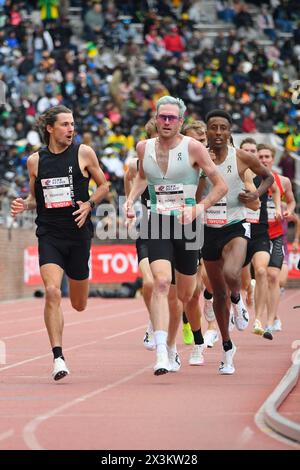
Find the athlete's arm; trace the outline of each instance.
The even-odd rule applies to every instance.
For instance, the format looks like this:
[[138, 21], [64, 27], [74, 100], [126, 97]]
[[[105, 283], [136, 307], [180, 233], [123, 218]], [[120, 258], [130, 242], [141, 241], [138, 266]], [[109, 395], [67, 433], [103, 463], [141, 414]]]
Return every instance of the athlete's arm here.
[[27, 168], [29, 176], [29, 194], [26, 199], [18, 198], [14, 199], [11, 204], [11, 214], [13, 218], [18, 214], [26, 210], [32, 210], [36, 208], [35, 189], [35, 181], [37, 176], [39, 156], [38, 152], [36, 152], [29, 156], [27, 160]]
[[299, 216], [295, 213], [294, 213], [295, 229], [295, 233], [293, 243], [293, 249], [294, 251], [298, 251], [300, 234], [300, 220]]
[[218, 173], [216, 165], [213, 162], [209, 154], [207, 149], [199, 142], [192, 138], [189, 143], [189, 151], [191, 162], [193, 166], [197, 166], [199, 169], [203, 169], [203, 171], [212, 183], [213, 187], [208, 194], [198, 205], [201, 213], [203, 207], [205, 211], [206, 210], [220, 200], [227, 192], [228, 188], [225, 182], [220, 174]]
[[203, 192], [205, 188], [205, 177], [201, 176], [199, 179], [198, 188], [197, 186], [196, 195], [196, 201], [197, 203], [201, 201], [201, 199]]
[[[237, 149], [237, 155], [240, 161], [242, 166], [244, 167], [244, 171], [249, 167], [252, 171], [254, 173], [262, 178], [260, 185], [256, 190], [256, 191], [251, 193], [247, 193], [247, 199], [252, 198], [253, 201], [257, 197], [261, 197], [268, 189], [274, 182], [274, 178], [269, 170], [261, 164], [258, 158], [251, 154], [240, 149]], [[241, 202], [245, 202], [244, 200]]]
[[203, 215], [206, 210], [220, 200], [227, 192], [228, 188], [225, 182], [219, 173], [209, 154], [206, 148], [201, 143], [194, 139], [190, 139], [189, 146], [189, 152], [190, 162], [193, 167], [203, 171], [211, 182], [213, 187], [205, 197], [198, 203], [194, 206], [185, 206], [177, 217], [180, 223], [185, 224], [189, 224], [200, 215]]
[[137, 158], [132, 158], [128, 163], [128, 167], [126, 172], [124, 176], [124, 189], [126, 198], [127, 198], [130, 192], [132, 184], [132, 182], [137, 173]]
[[285, 194], [286, 208], [283, 212], [283, 217], [286, 218], [290, 217], [293, 213], [295, 209], [296, 205], [296, 204], [290, 180], [286, 177], [280, 175], [280, 177], [283, 187]]
[[137, 155], [139, 162], [139, 169], [134, 179], [130, 192], [124, 205], [124, 210], [128, 218], [133, 218], [135, 214], [134, 215], [133, 204], [138, 198], [145, 190], [147, 186], [147, 181], [144, 173], [142, 164], [145, 150], [146, 140], [138, 142], [136, 149]]
[[[251, 170], [247, 169], [244, 174], [245, 192], [247, 196], [247, 193], [255, 193], [256, 191], [256, 187], [253, 181], [253, 174]], [[260, 200], [258, 196], [255, 200], [247, 201], [245, 204], [246, 207], [250, 209], [255, 211], [259, 209], [260, 207]], [[244, 195], [244, 193], [239, 194], [239, 198], [243, 203], [242, 199]]]
[[276, 181], [275, 180], [271, 187], [272, 194], [272, 198], [274, 202], [275, 206], [275, 218], [276, 220], [280, 220], [282, 217], [282, 213], [281, 200], [280, 191], [278, 186], [276, 183]]
[[[100, 167], [97, 157], [93, 149], [86, 145], [81, 145], [79, 148], [79, 161], [81, 168], [91, 176], [95, 182], [97, 186], [96, 190], [90, 198], [89, 201], [95, 204], [99, 204], [102, 201], [109, 191], [109, 186], [104, 174]], [[75, 201], [79, 205], [79, 209], [72, 214], [76, 216], [75, 221], [80, 229], [83, 226], [87, 217], [89, 213], [92, 209], [91, 204], [87, 201]]]

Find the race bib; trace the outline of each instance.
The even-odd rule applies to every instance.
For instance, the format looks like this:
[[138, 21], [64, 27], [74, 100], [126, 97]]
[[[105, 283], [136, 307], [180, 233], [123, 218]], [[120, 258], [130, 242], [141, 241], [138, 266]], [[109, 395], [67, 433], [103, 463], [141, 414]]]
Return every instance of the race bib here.
[[260, 215], [260, 209], [258, 209], [255, 211], [247, 208], [246, 221], [250, 223], [257, 224], [259, 223]]
[[276, 209], [275, 204], [273, 200], [274, 199], [268, 199], [267, 204], [268, 221], [270, 222], [275, 221]]
[[227, 204], [226, 197], [223, 197], [222, 199], [208, 209], [206, 211], [206, 224], [209, 225], [222, 225], [227, 223]]
[[45, 203], [45, 208], [58, 208], [72, 206], [71, 190], [70, 186], [69, 177], [60, 177], [56, 178], [41, 179], [41, 181]]
[[244, 235], [248, 238], [251, 238], [251, 227], [250, 223], [245, 222], [245, 223], [242, 224], [245, 230], [245, 231]]
[[166, 185], [155, 185], [156, 201], [156, 209], [157, 213], [164, 214], [171, 211], [175, 211], [180, 209], [184, 207], [185, 200], [184, 195], [183, 184], [168, 184]]

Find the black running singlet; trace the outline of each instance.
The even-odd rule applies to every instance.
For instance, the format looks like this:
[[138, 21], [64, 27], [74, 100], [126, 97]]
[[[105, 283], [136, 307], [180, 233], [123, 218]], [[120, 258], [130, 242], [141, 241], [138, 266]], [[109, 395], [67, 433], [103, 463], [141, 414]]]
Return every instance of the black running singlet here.
[[[264, 232], [268, 230], [268, 225], [267, 204], [268, 194], [267, 192], [260, 196], [260, 199], [261, 203], [260, 210], [259, 224], [251, 224], [251, 232], [252, 234], [256, 234]], [[257, 189], [259, 187], [262, 179], [259, 175], [254, 177], [253, 181]]]
[[52, 153], [47, 147], [43, 148], [39, 151], [39, 155], [38, 174], [35, 183], [35, 193], [37, 204], [37, 216], [36, 220], [37, 228], [36, 235], [41, 236], [47, 234], [51, 234], [58, 238], [81, 239], [90, 239], [93, 234], [93, 229], [89, 214], [83, 227], [79, 229], [75, 221], [75, 216], [71, 215], [79, 208], [75, 201], [81, 201], [86, 202], [89, 198], [88, 187], [90, 178], [83, 175], [79, 167], [78, 154], [80, 145], [76, 144], [71, 144], [66, 150], [58, 154]]

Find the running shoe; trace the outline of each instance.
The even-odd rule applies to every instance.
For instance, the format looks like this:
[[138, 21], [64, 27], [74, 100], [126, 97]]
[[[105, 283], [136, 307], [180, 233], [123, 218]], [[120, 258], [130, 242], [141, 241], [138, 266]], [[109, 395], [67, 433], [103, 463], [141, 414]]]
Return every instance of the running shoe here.
[[273, 340], [272, 330], [273, 332], [273, 330], [271, 326], [267, 326], [264, 331], [263, 335], [261, 336], [266, 339]]
[[211, 348], [213, 347], [214, 343], [215, 343], [219, 340], [219, 336], [217, 330], [213, 329], [210, 329], [206, 331], [204, 335], [204, 343], [206, 347]]
[[194, 339], [190, 324], [188, 323], [183, 323], [183, 342], [188, 345], [189, 345], [194, 343]]
[[235, 326], [234, 315], [233, 309], [232, 305], [230, 309], [229, 325], [228, 327], [230, 333], [234, 328]]
[[192, 366], [199, 366], [204, 364], [204, 361], [203, 352], [205, 348], [205, 344], [204, 343], [200, 345], [194, 345], [189, 359], [189, 364]]
[[211, 299], [204, 299], [204, 307], [203, 312], [205, 317], [208, 322], [215, 321], [215, 314], [213, 308], [213, 300]]
[[232, 349], [228, 350], [227, 352], [223, 351], [223, 358], [220, 364], [219, 369], [219, 373], [223, 375], [231, 375], [235, 372], [235, 368], [233, 362], [233, 358], [236, 352], [236, 347], [232, 342]]
[[143, 341], [144, 347], [148, 350], [155, 350], [156, 346], [155, 341], [153, 329], [151, 324], [150, 322], [145, 333]]
[[243, 302], [243, 300], [241, 296], [240, 297], [240, 301], [236, 304], [232, 303], [233, 310], [234, 316], [234, 321], [236, 328], [240, 331], [242, 331], [246, 329], [249, 323], [249, 314]]
[[61, 357], [54, 359], [54, 366], [52, 374], [54, 380], [57, 381], [61, 379], [70, 374], [65, 362]]
[[263, 335], [265, 330], [263, 328], [261, 322], [257, 319], [255, 319], [253, 326], [252, 333], [262, 336]]
[[280, 319], [275, 319], [273, 325], [272, 330], [276, 332], [282, 331], [282, 324]]
[[168, 373], [171, 369], [167, 350], [156, 354], [156, 363], [154, 366], [154, 375], [162, 375]]
[[178, 354], [176, 348], [174, 349], [167, 347], [168, 355], [170, 366], [170, 372], [178, 372], [181, 366], [181, 362]]

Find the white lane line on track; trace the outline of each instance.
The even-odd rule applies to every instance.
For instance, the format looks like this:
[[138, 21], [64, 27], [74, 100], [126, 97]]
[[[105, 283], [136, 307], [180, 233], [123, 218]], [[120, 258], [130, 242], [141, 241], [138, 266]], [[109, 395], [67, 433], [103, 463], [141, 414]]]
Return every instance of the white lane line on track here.
[[147, 326], [147, 324], [144, 324], [140, 326], [132, 329], [126, 330], [122, 332], [109, 336], [108, 336], [103, 339], [108, 340], [109, 340], [117, 337], [125, 335], [129, 333], [137, 331], [141, 329], [145, 329]]
[[[104, 316], [106, 317], [93, 318], [85, 320], [81, 320], [74, 322], [65, 323], [65, 328], [72, 326], [89, 323], [96, 322], [103, 320], [118, 318], [129, 315], [144, 311], [146, 309], [144, 308], [139, 308], [141, 309], [132, 310], [119, 314]], [[32, 334], [38, 333], [46, 331], [45, 327], [42, 328], [37, 330], [33, 330], [22, 333], [15, 335], [3, 337], [1, 337], [1, 340], [5, 340], [18, 338], [31, 335]]]
[[23, 431], [23, 438], [25, 443], [29, 449], [36, 450], [45, 450], [39, 443], [35, 435], [38, 426], [54, 416], [74, 406], [92, 398], [100, 394], [110, 390], [119, 386], [137, 377], [147, 371], [152, 366], [150, 365], [143, 368], [132, 374], [126, 376], [114, 382], [103, 387], [97, 389], [87, 394], [78, 397], [70, 401], [63, 405], [43, 414], [36, 417], [24, 426]]
[[0, 434], [0, 441], [2, 441], [10, 437], [14, 434], [14, 430], [12, 429], [9, 430], [5, 432]]
[[[19, 366], [25, 364], [44, 358], [51, 356], [52, 358], [52, 353], [53, 352], [42, 355], [36, 356], [26, 360], [3, 367], [0, 368], [0, 373], [5, 370], [11, 369]], [[64, 348], [64, 351], [70, 351], [76, 349], [80, 349], [78, 348], [89, 346], [97, 343], [100, 341], [93, 341], [91, 342], [82, 344], [74, 346], [68, 348]]]
[[[110, 303], [104, 304], [100, 303], [99, 304], [88, 305], [85, 311], [83, 312], [77, 313], [74, 309], [69, 307], [69, 305], [66, 309], [64, 305], [62, 305], [64, 315], [67, 314], [79, 314], [84, 315], [91, 311], [96, 310], [100, 310], [114, 306], [116, 306], [116, 303]], [[31, 308], [27, 310], [23, 310], [8, 312], [6, 313], [12, 314], [21, 312], [23, 312], [21, 313], [28, 312], [32, 313], [32, 310], [36, 307], [40, 308], [42, 313], [44, 309], [44, 303], [38, 306], [32, 306]], [[11, 323], [9, 322], [27, 320], [28, 318], [23, 317], [22, 319], [12, 320], [4, 320], [0, 321], [0, 324]], [[36, 318], [40, 318], [37, 313]], [[38, 313], [38, 308], [37, 311]], [[1, 313], [0, 316], [1, 318]]]

